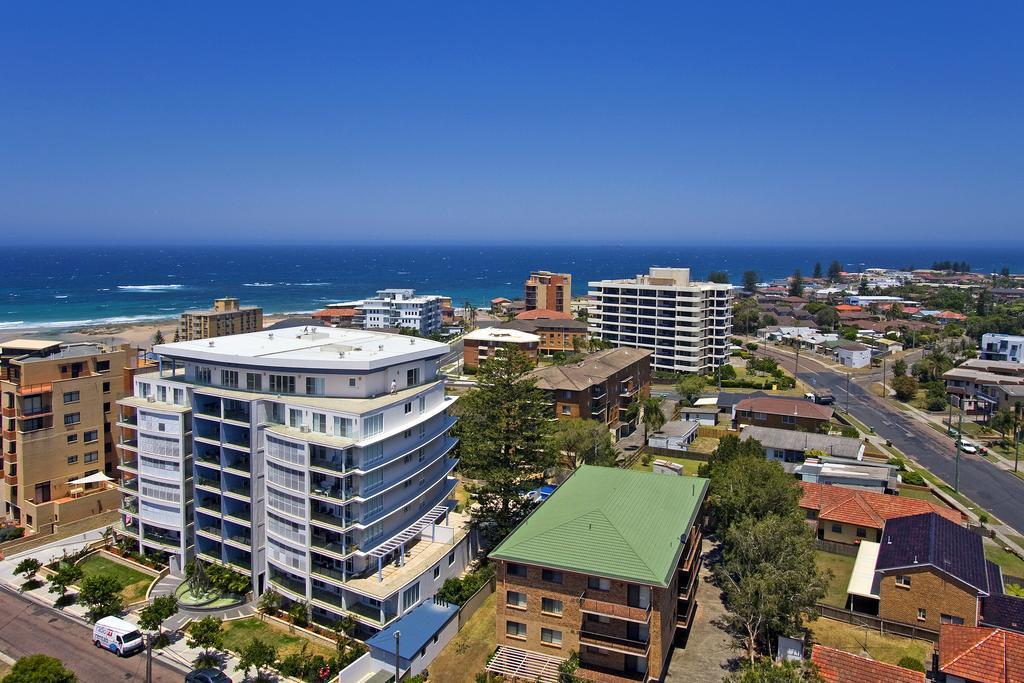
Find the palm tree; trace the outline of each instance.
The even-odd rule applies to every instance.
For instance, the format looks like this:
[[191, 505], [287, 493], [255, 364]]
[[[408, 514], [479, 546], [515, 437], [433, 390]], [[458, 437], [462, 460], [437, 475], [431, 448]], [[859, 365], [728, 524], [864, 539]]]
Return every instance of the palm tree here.
[[628, 423], [640, 418], [644, 426], [644, 444], [647, 445], [649, 431], [656, 431], [662, 427], [667, 420], [661, 406], [661, 400], [655, 397], [645, 397], [634, 401], [628, 408], [625, 416]]

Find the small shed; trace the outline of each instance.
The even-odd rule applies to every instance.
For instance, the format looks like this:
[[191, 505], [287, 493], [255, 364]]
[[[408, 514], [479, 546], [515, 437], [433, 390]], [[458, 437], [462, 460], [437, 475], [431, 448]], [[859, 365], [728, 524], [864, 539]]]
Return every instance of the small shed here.
[[678, 420], [668, 422], [660, 429], [649, 436], [648, 448], [657, 454], [669, 454], [688, 451], [688, 447], [696, 438], [699, 424], [695, 421]]

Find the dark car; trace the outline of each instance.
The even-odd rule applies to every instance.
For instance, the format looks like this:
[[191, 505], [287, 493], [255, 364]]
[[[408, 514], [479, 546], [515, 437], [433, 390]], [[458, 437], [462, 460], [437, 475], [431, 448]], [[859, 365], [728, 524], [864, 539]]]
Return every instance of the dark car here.
[[186, 683], [231, 683], [231, 679], [224, 673], [218, 669], [210, 668], [206, 668], [193, 671], [187, 674], [184, 679]]

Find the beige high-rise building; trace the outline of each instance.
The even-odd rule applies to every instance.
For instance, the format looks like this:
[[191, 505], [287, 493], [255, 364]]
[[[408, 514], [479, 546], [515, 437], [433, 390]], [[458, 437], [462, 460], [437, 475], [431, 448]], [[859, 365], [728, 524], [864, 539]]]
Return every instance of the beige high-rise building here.
[[550, 310], [569, 313], [571, 308], [572, 288], [572, 275], [565, 273], [555, 273], [547, 271], [533, 271], [524, 286], [524, 294], [525, 310]]
[[260, 331], [263, 329], [263, 315], [262, 308], [254, 306], [241, 306], [238, 298], [225, 297], [214, 300], [212, 309], [184, 311], [180, 317], [178, 332], [180, 341], [187, 341]]
[[51, 340], [20, 339], [0, 343], [0, 405], [2, 409], [2, 480], [0, 488], [4, 516], [33, 532], [48, 532], [59, 525], [118, 508], [119, 492], [104, 476], [114, 475], [115, 457], [117, 401], [130, 392], [131, 378], [138, 363], [136, 352], [126, 345], [111, 349], [94, 343], [68, 344]]

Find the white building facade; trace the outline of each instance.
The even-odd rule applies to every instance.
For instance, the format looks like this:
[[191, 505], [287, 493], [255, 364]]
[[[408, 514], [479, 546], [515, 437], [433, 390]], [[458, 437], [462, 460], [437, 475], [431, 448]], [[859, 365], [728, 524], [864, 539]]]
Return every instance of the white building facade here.
[[643, 348], [653, 350], [652, 365], [653, 369], [680, 372], [708, 372], [727, 362], [732, 328], [731, 285], [691, 281], [689, 269], [651, 267], [649, 274], [627, 279], [589, 282], [589, 295], [592, 301], [588, 318], [590, 334], [616, 346]]
[[415, 330], [424, 337], [441, 331], [442, 325], [441, 305], [443, 297], [436, 295], [417, 295], [413, 289], [379, 289], [374, 298], [330, 304], [329, 307], [343, 307], [354, 308], [358, 311], [354, 321], [356, 326], [366, 329], [402, 328]]
[[1024, 336], [1019, 336], [997, 333], [984, 333], [981, 338], [980, 357], [984, 360], [992, 360], [1024, 363]]
[[[352, 329], [296, 328], [156, 346], [161, 362], [157, 372], [135, 377], [136, 398], [122, 400], [123, 407], [136, 407], [140, 429], [145, 411], [183, 416], [192, 430], [180, 440], [183, 513], [179, 534], [178, 565], [193, 557], [229, 566], [250, 576], [256, 596], [272, 588], [290, 602], [307, 603], [314, 618], [329, 623], [348, 614], [368, 633], [378, 630], [436, 593], [445, 579], [460, 574], [475, 552], [475, 539], [452, 503], [455, 437], [449, 434], [456, 420], [447, 413], [455, 398], [446, 397], [436, 366], [448, 345], [411, 337]], [[139, 470], [141, 500], [146, 501], [145, 471]], [[133, 490], [123, 484], [127, 505]], [[145, 527], [138, 536], [146, 544]], [[140, 509], [141, 525], [148, 519]]]

